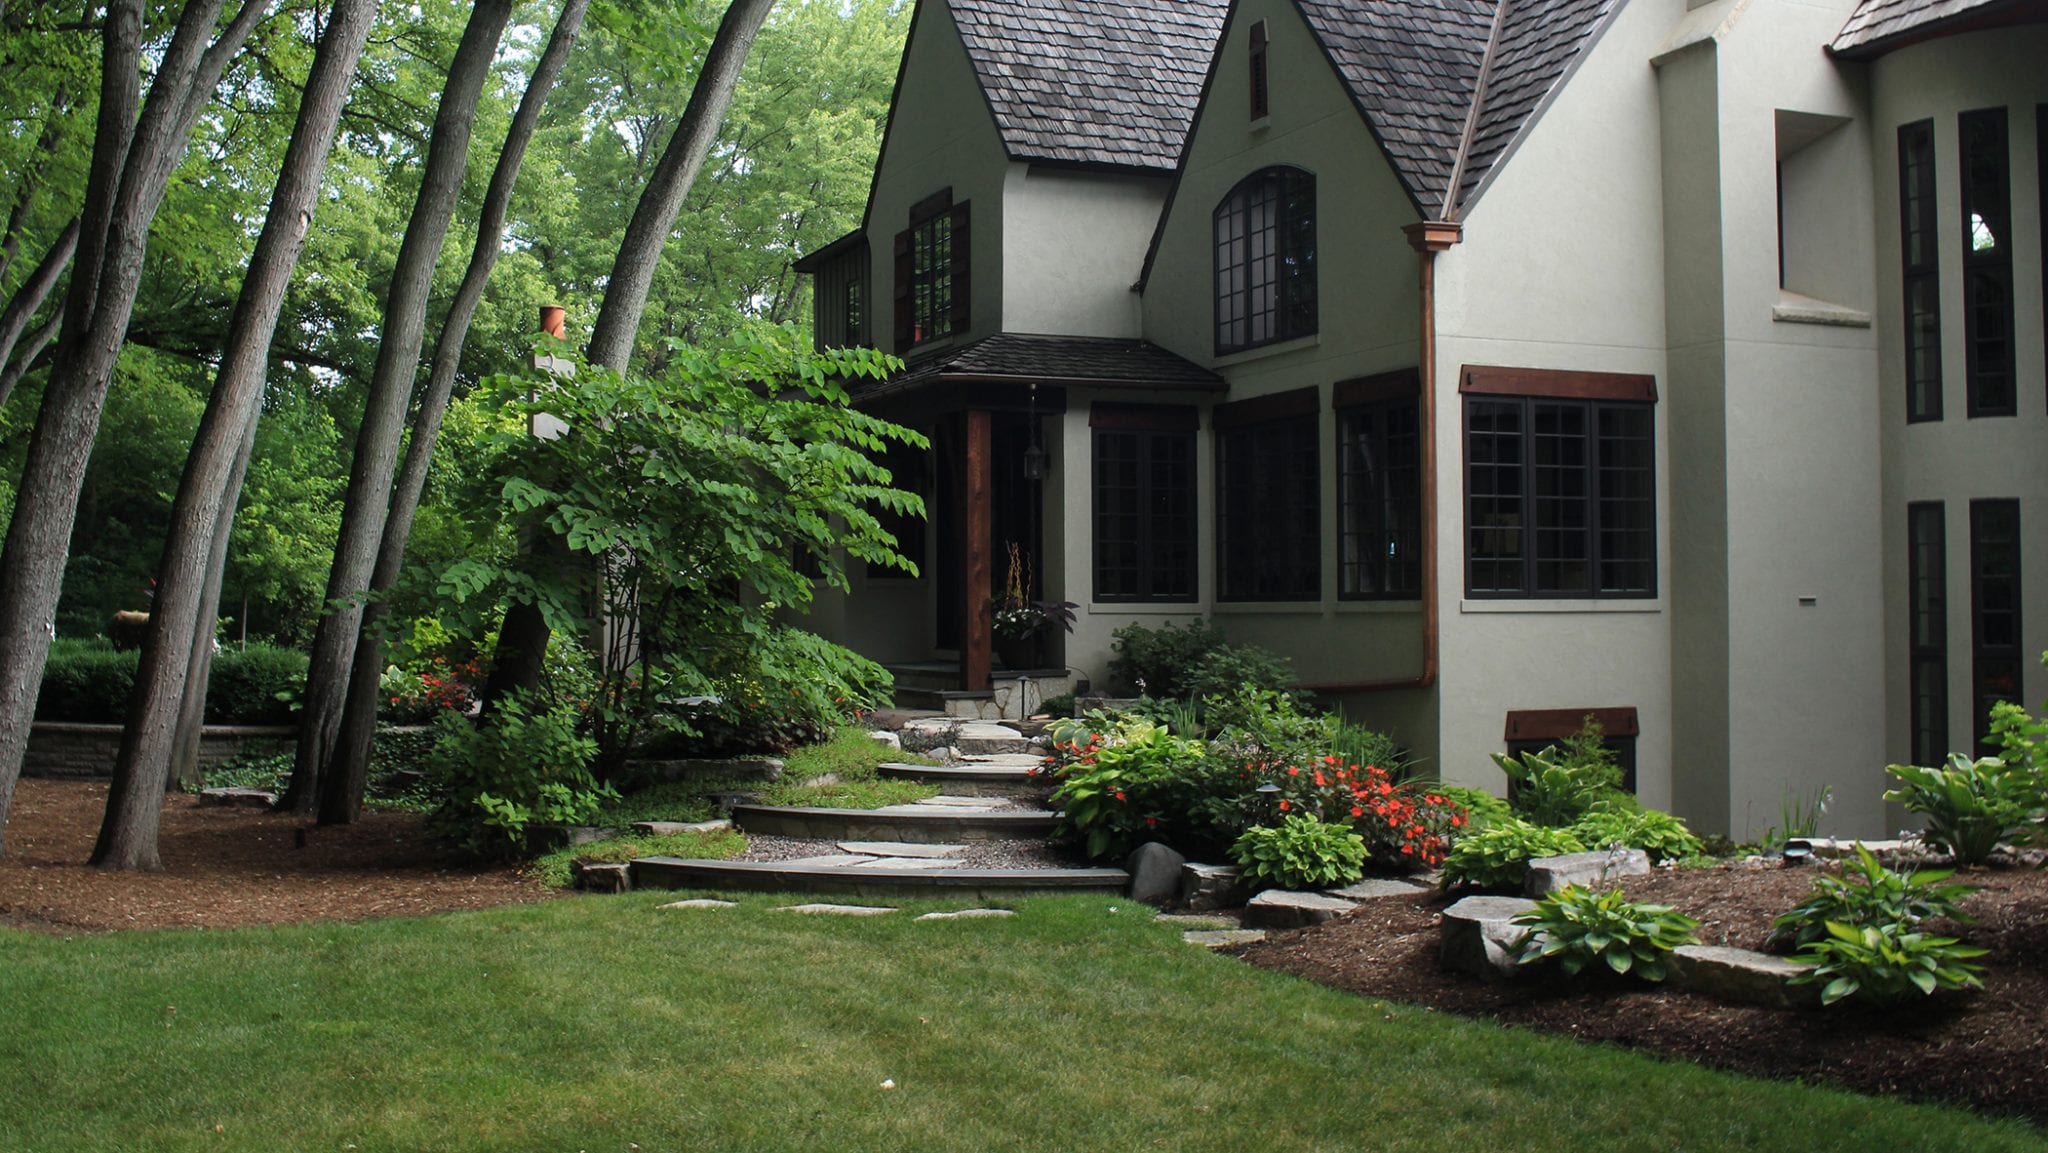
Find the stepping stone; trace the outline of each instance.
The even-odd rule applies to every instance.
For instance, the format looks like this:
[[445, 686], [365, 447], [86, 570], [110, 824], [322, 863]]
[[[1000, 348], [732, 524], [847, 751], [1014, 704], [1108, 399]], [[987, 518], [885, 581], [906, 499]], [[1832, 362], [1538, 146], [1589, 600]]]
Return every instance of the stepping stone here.
[[1030, 753], [995, 753], [970, 755], [960, 759], [960, 765], [964, 767], [1015, 769], [1027, 771], [1043, 767], [1046, 759], [1041, 755]]
[[926, 913], [913, 919], [917, 921], [934, 921], [972, 919], [1007, 918], [1015, 915], [1014, 909], [976, 908], [955, 911]]
[[1267, 937], [1263, 929], [1223, 929], [1219, 930], [1196, 930], [1183, 933], [1183, 940], [1188, 943], [1213, 949], [1262, 941]]
[[275, 793], [261, 789], [242, 787], [220, 787], [201, 790], [199, 796], [201, 804], [234, 807], [269, 808], [274, 807], [277, 797]]
[[894, 732], [886, 730], [875, 730], [868, 734], [870, 739], [885, 747], [893, 749], [901, 749], [901, 742], [899, 736]]
[[879, 857], [898, 857], [939, 858], [956, 856], [966, 850], [967, 846], [963, 844], [923, 844], [888, 841], [842, 841], [836, 846], [844, 852]]
[[1597, 886], [1622, 877], [1650, 874], [1651, 867], [1647, 853], [1639, 848], [1577, 853], [1531, 859], [1528, 864], [1525, 892], [1532, 897], [1543, 897], [1571, 885]]
[[1278, 928], [1295, 928], [1318, 924], [1342, 915], [1355, 907], [1351, 901], [1319, 894], [1267, 889], [1254, 897], [1245, 906], [1244, 920], [1247, 927]]
[[1790, 978], [1809, 971], [1813, 967], [1782, 957], [1734, 947], [1688, 945], [1676, 948], [1669, 962], [1669, 982], [1672, 986], [1706, 994], [1718, 999], [1781, 1008], [1794, 1008], [1818, 1005], [1821, 985], [1790, 986]]
[[988, 811], [997, 807], [988, 798], [954, 795], [940, 795], [919, 800], [915, 804], [927, 806], [957, 808], [967, 810]]
[[776, 907], [776, 911], [784, 911], [809, 915], [872, 916], [892, 913], [898, 910], [892, 907], [857, 906], [823, 903], [808, 904]]
[[1393, 897], [1410, 896], [1430, 891], [1431, 887], [1408, 879], [1392, 878], [1367, 878], [1344, 888], [1325, 890], [1328, 895], [1353, 901], [1359, 901]]
[[778, 863], [790, 867], [843, 867], [861, 865], [874, 860], [872, 856], [857, 854], [830, 854], [786, 860]]
[[706, 833], [731, 829], [732, 824], [729, 818], [698, 822], [645, 821], [633, 823], [630, 827], [636, 833], [649, 836], [666, 836], [693, 833]]
[[681, 900], [664, 904], [657, 907], [663, 909], [686, 909], [690, 910], [738, 907], [735, 902], [705, 898]]
[[965, 862], [948, 859], [895, 857], [866, 858], [853, 866], [858, 868], [873, 869], [942, 870], [961, 868]]
[[921, 816], [931, 816], [937, 814], [949, 814], [963, 816], [993, 813], [997, 806], [984, 800], [971, 804], [941, 802], [936, 797], [926, 801], [921, 801], [909, 804], [887, 806], [871, 811], [875, 813], [894, 815], [914, 814]]
[[1184, 930], [1211, 930], [1234, 929], [1241, 927], [1240, 921], [1234, 917], [1218, 915], [1180, 914], [1159, 913], [1152, 918], [1155, 922], [1181, 926]]
[[1535, 908], [1535, 902], [1524, 898], [1497, 896], [1472, 896], [1458, 901], [1443, 912], [1441, 930], [1441, 958], [1445, 967], [1491, 980], [1498, 980], [1518, 972], [1515, 949], [1531, 930], [1512, 923], [1512, 917]]

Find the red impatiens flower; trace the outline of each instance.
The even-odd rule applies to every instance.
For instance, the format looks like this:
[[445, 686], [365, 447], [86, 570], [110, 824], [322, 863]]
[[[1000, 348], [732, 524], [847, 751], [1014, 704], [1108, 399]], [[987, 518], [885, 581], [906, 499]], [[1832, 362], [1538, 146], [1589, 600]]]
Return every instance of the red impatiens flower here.
[[1362, 818], [1364, 815], [1364, 808], [1357, 806], [1353, 806], [1351, 810], [1351, 814], [1353, 818]]
[[1290, 801], [1283, 799], [1279, 801], [1278, 806], [1279, 810], [1284, 812], [1290, 810], [1291, 806]]

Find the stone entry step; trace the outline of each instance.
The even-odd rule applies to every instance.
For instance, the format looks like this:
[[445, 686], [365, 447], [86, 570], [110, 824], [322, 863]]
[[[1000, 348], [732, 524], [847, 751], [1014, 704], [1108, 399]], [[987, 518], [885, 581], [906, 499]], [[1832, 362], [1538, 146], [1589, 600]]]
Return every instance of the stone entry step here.
[[876, 771], [883, 778], [915, 781], [936, 785], [952, 795], [983, 797], [1007, 797], [1045, 789], [1050, 782], [1032, 776], [1032, 771], [1041, 764], [1041, 758], [1031, 754], [1001, 754], [991, 756], [971, 757], [958, 764], [936, 766], [901, 763], [882, 763]]
[[967, 799], [969, 803], [919, 804], [872, 810], [771, 806], [748, 804], [734, 806], [730, 817], [742, 832], [816, 840], [897, 841], [924, 844], [996, 840], [1041, 840], [1052, 834], [1057, 814], [1043, 810], [991, 810], [983, 800]]
[[1128, 873], [1114, 868], [978, 869], [934, 869], [932, 859], [917, 860], [914, 867], [883, 867], [879, 865], [808, 865], [795, 862], [752, 862], [652, 857], [633, 860], [630, 873], [632, 888], [815, 892], [889, 898], [917, 896], [962, 897], [985, 901], [1051, 893], [1095, 893], [1120, 895], [1128, 884]]

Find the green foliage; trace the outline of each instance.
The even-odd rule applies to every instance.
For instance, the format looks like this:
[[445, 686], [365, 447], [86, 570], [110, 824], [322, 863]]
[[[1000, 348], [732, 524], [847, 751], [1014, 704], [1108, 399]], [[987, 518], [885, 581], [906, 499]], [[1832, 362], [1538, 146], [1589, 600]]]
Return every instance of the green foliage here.
[[430, 828], [470, 849], [490, 855], [512, 855], [524, 850], [529, 825], [578, 824], [590, 819], [615, 792], [597, 781], [589, 770], [596, 753], [595, 741], [578, 734], [576, 713], [564, 704], [530, 712], [525, 702], [508, 698], [489, 725], [482, 726], [452, 712], [444, 712], [437, 723], [439, 736], [428, 761], [429, 782], [441, 804], [430, 817]]
[[1378, 767], [1397, 780], [1406, 776], [1413, 767], [1406, 755], [1392, 735], [1334, 717], [1329, 730], [1327, 746], [1330, 753], [1346, 764]]
[[[1121, 858], [1146, 839], [1171, 840], [1174, 817], [1189, 812], [1188, 795], [1204, 771], [1204, 747], [1198, 742], [1175, 737], [1170, 731], [1143, 718], [1127, 718], [1110, 724], [1100, 713], [1054, 724], [1048, 732], [1067, 760], [1056, 772], [1057, 785], [1051, 803], [1062, 813], [1056, 836], [1075, 840], [1090, 859]], [[1161, 832], [1162, 817], [1169, 827]]]
[[[658, 691], [647, 695], [657, 702], [637, 749], [645, 756], [727, 756], [782, 751], [828, 742], [842, 720], [878, 707], [889, 700], [893, 678], [882, 666], [813, 634], [776, 624], [747, 648], [716, 652], [708, 669], [662, 664], [645, 670]], [[691, 704], [660, 705], [659, 701], [688, 696], [714, 698]]]
[[688, 832], [658, 836], [640, 835], [612, 838], [553, 849], [536, 857], [530, 867], [532, 873], [544, 884], [552, 888], [567, 888], [574, 883], [576, 865], [586, 863], [621, 863], [648, 856], [670, 856], [688, 859], [725, 860], [741, 856], [749, 848], [747, 839], [736, 831], [725, 829], [705, 832]]
[[1923, 870], [1910, 873], [1887, 868], [1859, 841], [1855, 858], [1844, 863], [1841, 876], [1820, 875], [1805, 902], [1774, 919], [1770, 943], [1806, 947], [1828, 937], [1827, 923], [1833, 922], [1856, 927], [1891, 925], [1916, 928], [1924, 921], [1943, 918], [1969, 924], [1970, 918], [1959, 910], [1959, 901], [1978, 890], [1970, 886], [1940, 884], [1952, 875], [1951, 870]]
[[1247, 685], [1209, 701], [1210, 730], [1217, 734], [1215, 744], [1224, 756], [1247, 763], [1270, 766], [1307, 763], [1329, 753], [1336, 732], [1332, 718], [1305, 711], [1295, 696], [1266, 688]]
[[1361, 877], [1366, 856], [1365, 842], [1344, 823], [1324, 823], [1308, 812], [1286, 816], [1277, 826], [1248, 828], [1232, 846], [1232, 856], [1245, 880], [1255, 885], [1270, 884], [1286, 889], [1317, 889], [1349, 883]]
[[1232, 710], [1230, 703], [1250, 691], [1286, 693], [1296, 680], [1287, 658], [1260, 646], [1245, 644], [1221, 646], [1205, 653], [1185, 675], [1187, 682], [1187, 696], [1202, 703], [1210, 726], [1219, 729], [1241, 721], [1244, 714]]
[[1588, 966], [1602, 963], [1617, 975], [1634, 975], [1648, 981], [1662, 981], [1667, 975], [1666, 957], [1678, 946], [1692, 942], [1698, 921], [1668, 906], [1628, 901], [1620, 888], [1601, 891], [1571, 885], [1537, 900], [1535, 908], [1514, 918], [1514, 923], [1531, 929], [1518, 947], [1517, 958], [1522, 965], [1553, 959], [1567, 976], [1575, 976]]
[[1530, 859], [1587, 851], [1586, 846], [1568, 830], [1536, 825], [1516, 817], [1482, 830], [1457, 838], [1443, 864], [1440, 882], [1445, 889], [1460, 886], [1482, 889], [1519, 889], [1525, 880]]
[[209, 788], [251, 788], [281, 792], [293, 769], [294, 755], [290, 749], [264, 748], [246, 749], [225, 760], [206, 767], [200, 781], [186, 783], [186, 791], [195, 792]]
[[1466, 811], [1468, 817], [1467, 836], [1513, 819], [1513, 813], [1507, 801], [1483, 789], [1439, 784], [1434, 790]]
[[1810, 795], [1797, 795], [1787, 788], [1781, 797], [1778, 824], [1766, 828], [1759, 838], [1759, 846], [1765, 854], [1778, 854], [1789, 840], [1811, 838], [1817, 834], [1821, 821], [1832, 799], [1832, 786], [1823, 785]]
[[1202, 657], [1228, 643], [1221, 629], [1201, 618], [1180, 627], [1169, 621], [1155, 629], [1136, 623], [1114, 630], [1109, 668], [1111, 693], [1122, 696], [1143, 695], [1156, 699], [1181, 700], [1193, 696], [1192, 672]]
[[1825, 924], [1826, 935], [1804, 947], [1793, 959], [1816, 967], [1791, 979], [1794, 984], [1823, 984], [1821, 999], [1824, 1006], [1855, 995], [1875, 1004], [1894, 1004], [1945, 989], [1982, 988], [1982, 967], [1970, 962], [1987, 951], [1950, 938], [1926, 935], [1898, 922], [1860, 926], [1831, 921]]
[[1040, 704], [1037, 712], [1056, 719], [1072, 718], [1076, 702], [1074, 694], [1068, 693], [1044, 699]]
[[2029, 765], [2010, 765], [1999, 757], [1972, 759], [1962, 754], [1951, 754], [1944, 768], [1903, 765], [1889, 765], [1886, 771], [1901, 781], [1900, 787], [1885, 792], [1884, 797], [1926, 817], [1925, 836], [1928, 842], [1952, 853], [1958, 866], [1969, 867], [1986, 861], [1999, 843], [2017, 835], [2042, 819], [2044, 802], [2043, 780]]
[[1509, 776], [1512, 806], [1517, 813], [1538, 824], [1557, 827], [1570, 826], [1593, 807], [1595, 803], [1619, 793], [1623, 774], [1611, 751], [1604, 745], [1599, 723], [1589, 714], [1581, 730], [1549, 749], [1525, 753], [1518, 757], [1491, 753], [1493, 761]]
[[[116, 651], [106, 641], [60, 638], [52, 642], [36, 707], [37, 720], [111, 724], [124, 723], [139, 659], [138, 651]], [[275, 725], [293, 723], [296, 697], [304, 682], [308, 660], [304, 653], [253, 642], [247, 649], [225, 648], [214, 656], [208, 688], [207, 723], [222, 724]]]
[[1679, 817], [1659, 810], [1610, 805], [1602, 801], [1572, 825], [1570, 831], [1581, 842], [1593, 849], [1604, 849], [1617, 845], [1644, 850], [1654, 864], [1704, 855], [1704, 844]]
[[298, 695], [305, 682], [309, 661], [305, 652], [252, 642], [246, 648], [227, 646], [214, 656], [208, 687], [208, 717], [218, 723], [261, 724], [291, 724], [296, 716]]

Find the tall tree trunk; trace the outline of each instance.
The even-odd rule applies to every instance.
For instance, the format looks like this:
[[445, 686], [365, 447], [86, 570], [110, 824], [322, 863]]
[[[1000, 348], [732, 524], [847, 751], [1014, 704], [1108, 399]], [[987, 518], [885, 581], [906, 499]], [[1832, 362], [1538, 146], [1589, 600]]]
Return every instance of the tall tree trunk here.
[[0, 406], [4, 404], [27, 371], [33, 368], [41, 355], [61, 330], [62, 312], [58, 311], [52, 313], [42, 326], [28, 336], [26, 342], [16, 345], [20, 355], [0, 369]]
[[337, 743], [322, 784], [319, 820], [322, 824], [351, 823], [358, 817], [367, 783], [384, 658], [380, 626], [389, 609], [380, 596], [396, 585], [442, 422], [458, 370], [467, 333], [499, 253], [511, 195], [545, 101], [555, 85], [579, 33], [589, 0], [567, 0], [510, 124], [483, 203], [471, 258], [439, 335], [430, 381], [421, 397], [384, 529], [356, 644]]
[[[282, 304], [307, 236], [343, 104], [376, 13], [377, 0], [337, 0], [317, 46], [301, 105], [232, 319], [228, 343], [173, 506], [154, 599], [105, 815], [91, 863], [108, 868], [158, 868], [157, 832], [180, 704], [187, 690], [195, 639], [203, 599], [216, 536], [231, 526], [247, 444], [254, 433], [267, 374], [268, 354]], [[205, 685], [190, 686], [203, 700]]]
[[[0, 368], [9, 363], [17, 341], [60, 278], [76, 247], [80, 229], [79, 219], [73, 218], [0, 315]], [[4, 405], [7, 395], [6, 389], [0, 389], [0, 405]]]
[[[623, 373], [628, 368], [655, 269], [678, 212], [717, 135], [747, 55], [775, 0], [733, 0], [721, 20], [684, 114], [637, 205], [612, 269], [588, 350], [589, 361]], [[486, 688], [485, 706], [488, 711], [507, 692], [538, 687], [550, 629], [537, 606], [514, 602], [501, 625], [499, 647]]]
[[224, 0], [189, 0], [157, 68], [138, 120], [142, 0], [109, 0], [103, 20], [102, 103], [75, 268], [67, 295], [61, 345], [32, 436], [15, 510], [0, 557], [0, 824], [4, 821], [26, 746], [86, 464], [139, 285], [150, 222], [194, 126], [220, 76], [264, 12], [262, 0], [248, 0], [227, 27], [213, 37]]
[[368, 588], [387, 513], [405, 414], [417, 378], [432, 276], [461, 188], [474, 113], [512, 7], [512, 0], [478, 0], [456, 51], [437, 111], [422, 184], [398, 257], [387, 297], [379, 351], [361, 425], [325, 600], [329, 608], [317, 627], [300, 718], [300, 730], [291, 782], [279, 807], [302, 814], [316, 811], [320, 785], [337, 739], [361, 615], [360, 598]]

